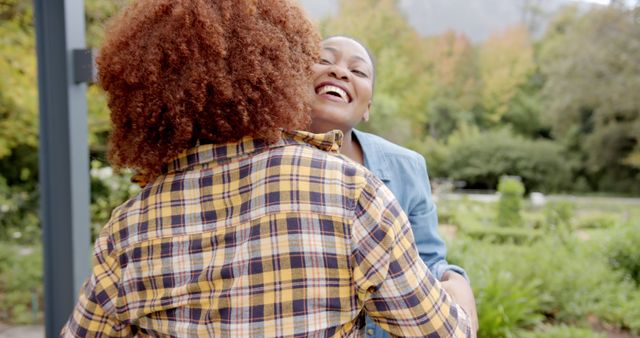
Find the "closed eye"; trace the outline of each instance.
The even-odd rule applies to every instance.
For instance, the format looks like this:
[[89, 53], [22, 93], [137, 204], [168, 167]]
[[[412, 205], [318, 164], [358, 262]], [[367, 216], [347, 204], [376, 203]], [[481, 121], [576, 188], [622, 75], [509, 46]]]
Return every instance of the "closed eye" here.
[[329, 60], [325, 59], [321, 59], [319, 63], [320, 64], [325, 65], [329, 65], [332, 63]]
[[356, 74], [357, 76], [364, 77], [368, 77], [368, 75], [364, 72], [360, 70], [356, 69], [355, 69], [351, 71], [353, 72], [352, 73]]

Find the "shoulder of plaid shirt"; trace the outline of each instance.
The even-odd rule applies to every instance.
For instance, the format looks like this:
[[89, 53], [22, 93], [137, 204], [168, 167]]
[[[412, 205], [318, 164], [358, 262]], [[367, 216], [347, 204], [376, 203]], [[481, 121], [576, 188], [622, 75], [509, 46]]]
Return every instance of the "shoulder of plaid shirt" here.
[[365, 168], [337, 154], [342, 134], [337, 132], [318, 135], [302, 132], [285, 132], [281, 141], [271, 145], [246, 137], [237, 142], [221, 145], [203, 145], [185, 152], [169, 163], [164, 174], [143, 188], [141, 192], [115, 210], [95, 242], [92, 274], [84, 286], [75, 308], [60, 335], [65, 337], [196, 336], [226, 336], [257, 337], [305, 335], [331, 337], [362, 335], [365, 312], [385, 330], [396, 336], [467, 337], [471, 334], [467, 315], [443, 290], [417, 254], [409, 221], [388, 188]]

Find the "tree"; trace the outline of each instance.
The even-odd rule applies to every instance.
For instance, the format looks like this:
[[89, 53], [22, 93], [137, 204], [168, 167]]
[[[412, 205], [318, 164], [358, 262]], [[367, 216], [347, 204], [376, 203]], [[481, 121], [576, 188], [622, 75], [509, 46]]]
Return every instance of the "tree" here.
[[554, 135], [565, 143], [568, 148], [580, 153], [575, 159], [585, 174], [601, 189], [635, 192], [640, 191], [640, 97], [634, 94], [640, 92], [640, 24], [635, 21], [633, 10], [614, 5], [592, 10], [581, 16], [576, 9], [569, 9], [554, 22], [541, 45], [542, 70], [547, 79], [543, 92], [546, 104], [547, 118], [552, 121]]
[[[37, 79], [35, 41], [35, 31], [33, 25], [33, 12], [31, 0], [5, 0], [0, 3], [0, 83], [0, 167], [9, 185], [30, 181], [29, 185], [32, 189], [37, 178], [37, 158], [31, 154], [37, 153], [38, 141]], [[104, 159], [106, 136], [110, 128], [109, 115], [104, 94], [101, 90], [94, 86], [89, 89], [88, 97], [90, 134], [89, 138], [93, 155]], [[90, 46], [97, 47], [102, 39], [104, 21], [128, 1], [124, 0], [108, 1], [86, 0], [86, 7], [88, 30], [87, 39]], [[24, 167], [15, 167], [21, 163]]]
[[442, 35], [425, 40], [425, 57], [428, 64], [427, 74], [432, 91], [427, 107], [427, 114], [428, 134], [437, 139], [445, 139], [463, 123], [472, 124], [476, 123], [480, 101], [480, 85], [478, 69], [477, 54], [469, 39], [463, 34], [450, 31]]
[[[38, 177], [38, 109], [35, 31], [33, 24], [33, 15], [32, 0], [1, 0], [0, 5], [0, 239], [9, 232], [28, 229], [38, 229], [38, 193], [37, 189]], [[95, 86], [91, 86], [88, 93], [90, 150], [92, 157], [106, 164], [106, 138], [110, 129], [109, 114], [106, 104], [106, 96]], [[85, 0], [88, 33], [87, 38], [89, 46], [98, 46], [102, 38], [103, 26], [104, 21], [129, 0], [107, 1]], [[37, 231], [27, 230], [33, 235], [24, 241], [38, 240]]]
[[541, 92], [545, 84], [545, 78], [541, 73], [539, 65], [536, 64], [535, 70], [529, 75], [525, 82], [515, 88], [515, 94], [507, 105], [508, 109], [501, 119], [501, 124], [510, 125], [515, 133], [530, 138], [538, 138], [551, 139], [550, 129], [551, 129], [550, 123], [543, 112], [544, 106]]
[[[38, 142], [38, 134], [36, 72], [35, 43], [34, 44], [32, 23], [33, 17], [30, 2], [26, 1], [13, 0], [1, 2], [0, 7], [0, 74], [0, 166], [2, 174], [10, 185], [28, 182], [37, 177], [37, 159], [29, 155], [36, 151]], [[25, 157], [18, 153], [24, 152]], [[31, 159], [27, 161], [21, 160], [27, 158]]]
[[509, 104], [517, 94], [520, 87], [525, 84], [535, 70], [534, 54], [528, 31], [524, 26], [515, 26], [499, 34], [494, 35], [480, 47], [479, 62], [483, 88], [482, 93], [482, 102], [485, 110], [484, 123], [489, 126], [496, 126], [509, 111]]

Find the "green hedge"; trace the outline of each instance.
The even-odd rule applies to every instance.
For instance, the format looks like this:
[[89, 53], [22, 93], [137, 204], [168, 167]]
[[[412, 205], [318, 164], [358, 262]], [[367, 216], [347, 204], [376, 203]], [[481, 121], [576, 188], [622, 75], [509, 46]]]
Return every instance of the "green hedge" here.
[[521, 338], [604, 338], [608, 337], [604, 334], [591, 331], [593, 330], [578, 327], [563, 325], [556, 326], [550, 326], [542, 327], [534, 332], [525, 332], [521, 333]]
[[43, 275], [42, 252], [40, 247], [24, 247], [5, 242], [0, 242], [0, 321], [18, 324], [28, 324], [38, 322], [42, 319], [43, 293]]
[[640, 222], [633, 225], [624, 226], [619, 228], [616, 235], [611, 241], [608, 246], [608, 254], [609, 260], [613, 267], [614, 268], [624, 273], [634, 281], [640, 287]]

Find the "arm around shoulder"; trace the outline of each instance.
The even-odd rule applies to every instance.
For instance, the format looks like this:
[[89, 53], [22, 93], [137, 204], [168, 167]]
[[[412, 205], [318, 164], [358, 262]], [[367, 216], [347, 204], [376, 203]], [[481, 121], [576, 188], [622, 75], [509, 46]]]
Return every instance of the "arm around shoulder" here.
[[120, 278], [119, 265], [116, 258], [106, 253], [106, 241], [105, 237], [99, 237], [95, 243], [94, 264], [91, 275], [83, 287], [74, 309], [68, 321], [60, 333], [60, 337], [78, 337], [95, 336], [118, 337], [132, 337], [134, 333], [131, 326], [120, 321], [116, 317], [115, 299], [118, 295], [118, 289], [117, 284]]
[[374, 178], [364, 188], [356, 206], [356, 219], [353, 226], [354, 256], [354, 278], [362, 304], [367, 314], [383, 328], [395, 336], [424, 336], [431, 335], [445, 337], [471, 337], [470, 323], [467, 314], [456, 304], [435, 279], [417, 253], [408, 219], [391, 193], [381, 182]]

